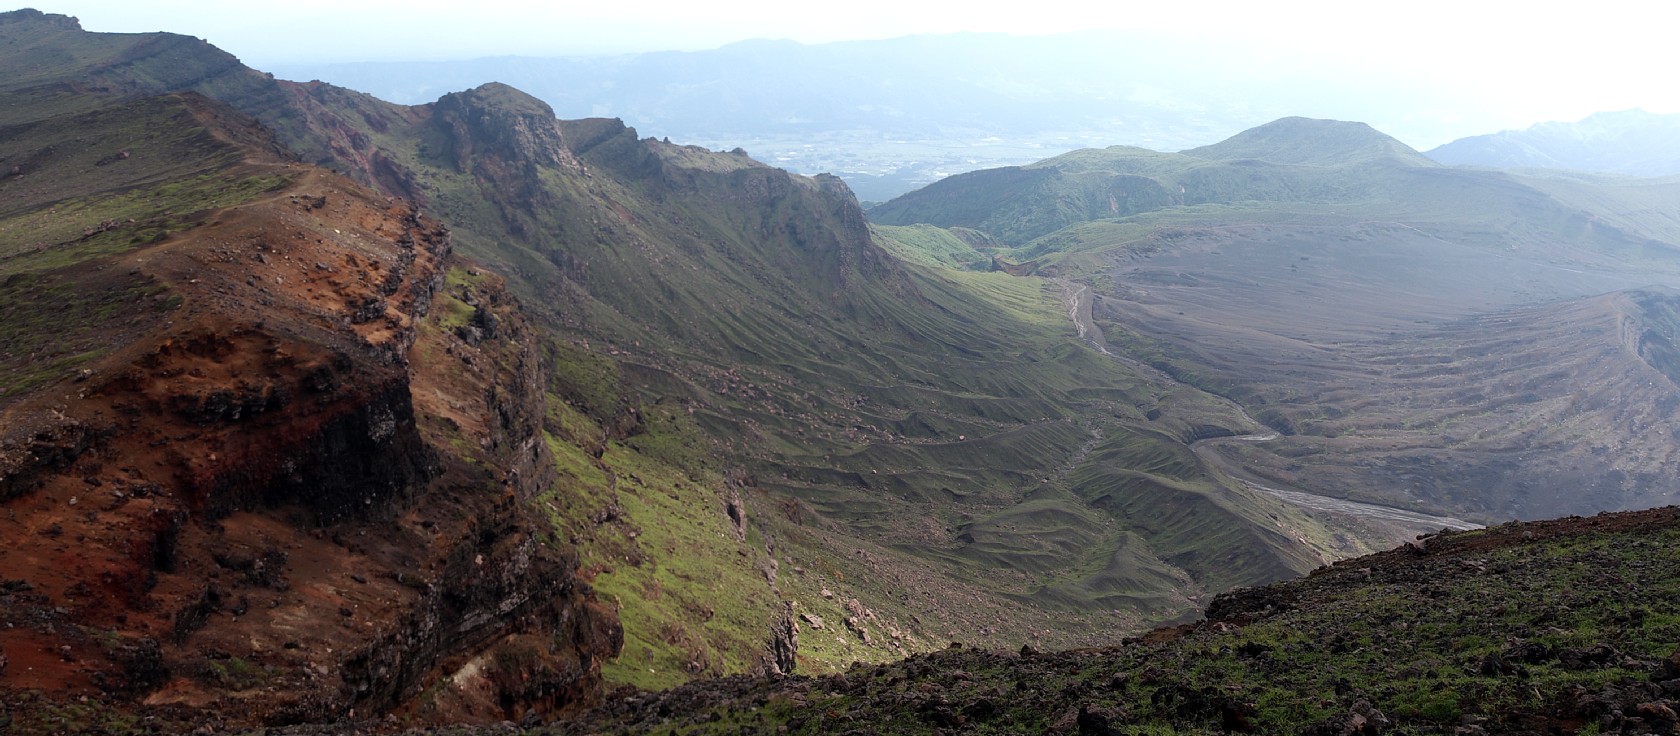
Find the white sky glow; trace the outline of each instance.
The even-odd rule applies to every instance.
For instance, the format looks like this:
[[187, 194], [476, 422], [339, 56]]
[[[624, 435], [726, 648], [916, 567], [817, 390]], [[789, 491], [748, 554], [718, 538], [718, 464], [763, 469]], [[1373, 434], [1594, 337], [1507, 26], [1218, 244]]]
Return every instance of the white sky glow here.
[[502, 0], [290, 0], [280, 4], [214, 0], [41, 0], [40, 10], [78, 16], [87, 30], [112, 32], [169, 31], [203, 37], [258, 68], [266, 64], [371, 60], [432, 60], [518, 54], [546, 56], [705, 49], [748, 38], [785, 38], [807, 43], [966, 31], [1043, 34], [1095, 28], [1143, 29], [1212, 45], [1230, 39], [1262, 40], [1282, 59], [1415, 80], [1449, 91], [1442, 99], [1475, 98], [1497, 109], [1505, 127], [1523, 127], [1537, 121], [1578, 119], [1593, 112], [1638, 107], [1661, 113], [1680, 112], [1680, 86], [1672, 79], [1677, 64], [1673, 29], [1680, 26], [1680, 4], [1603, 0], [1592, 3], [1439, 1], [1379, 3], [1305, 0], [1194, 2], [1073, 1], [928, 3], [882, 0], [824, 3], [753, 0], [601, 2]]

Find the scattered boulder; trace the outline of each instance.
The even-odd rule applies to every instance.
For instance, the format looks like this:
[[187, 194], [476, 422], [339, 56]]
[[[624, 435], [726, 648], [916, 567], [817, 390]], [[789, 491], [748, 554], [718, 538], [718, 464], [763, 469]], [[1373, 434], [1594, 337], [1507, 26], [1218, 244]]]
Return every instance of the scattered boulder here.
[[985, 721], [997, 716], [1002, 711], [993, 701], [985, 697], [981, 697], [962, 710], [962, 714], [970, 721]]
[[1221, 703], [1220, 710], [1221, 724], [1223, 729], [1228, 732], [1248, 733], [1256, 729], [1252, 720], [1258, 714], [1258, 708], [1254, 703], [1244, 702], [1230, 699], [1226, 699]]
[[794, 604], [790, 601], [784, 601], [782, 609], [772, 625], [766, 668], [768, 674], [779, 675], [792, 675], [797, 667], [798, 629], [793, 612]]
[[739, 494], [738, 488], [731, 484], [728, 496], [725, 500], [725, 511], [733, 527], [735, 536], [738, 542], [744, 542], [746, 538], [746, 512], [744, 504]]
[[1308, 730], [1307, 733], [1313, 736], [1369, 736], [1382, 733], [1392, 724], [1391, 720], [1367, 700], [1362, 699], [1357, 701], [1348, 712], [1331, 718], [1318, 726]]
[[1555, 658], [1556, 654], [1553, 649], [1541, 644], [1529, 642], [1513, 645], [1502, 652], [1501, 656], [1507, 661], [1529, 664], [1537, 664], [1549, 661]]
[[1483, 657], [1478, 668], [1479, 673], [1485, 676], [1494, 677], [1526, 674], [1525, 668], [1508, 661], [1498, 653], [1489, 653]]
[[500, 320], [493, 312], [482, 305], [477, 305], [470, 320], [470, 325], [478, 329], [485, 340], [498, 338]]
[[1355, 702], [1351, 712], [1364, 719], [1370, 733], [1379, 733], [1392, 725], [1391, 720], [1371, 703], [1367, 700], [1362, 699]]
[[151, 638], [143, 638], [131, 644], [125, 644], [114, 651], [112, 659], [121, 666], [122, 676], [120, 681], [111, 683], [108, 689], [117, 693], [133, 696], [151, 692], [163, 686], [171, 678], [171, 672], [164, 662], [159, 642]]
[[1120, 714], [1111, 709], [1101, 708], [1093, 708], [1089, 703], [1080, 707], [1076, 720], [1079, 736], [1119, 736], [1122, 732], [1114, 725]]
[[1680, 650], [1676, 650], [1658, 665], [1650, 677], [1653, 682], [1666, 682], [1680, 679]]
[[1621, 661], [1620, 652], [1607, 644], [1600, 643], [1584, 648], [1566, 648], [1557, 652], [1557, 658], [1561, 666], [1569, 670], [1601, 669], [1613, 666]]
[[860, 618], [856, 616], [848, 616], [844, 621], [846, 628], [852, 631], [864, 644], [868, 645], [872, 643], [871, 637], [867, 628], [863, 626]]

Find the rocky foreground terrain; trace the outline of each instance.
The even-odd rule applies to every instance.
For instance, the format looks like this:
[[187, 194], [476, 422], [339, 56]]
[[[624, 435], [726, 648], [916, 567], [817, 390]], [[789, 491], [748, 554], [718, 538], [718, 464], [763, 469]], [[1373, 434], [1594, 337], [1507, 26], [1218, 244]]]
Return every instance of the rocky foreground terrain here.
[[955, 642], [945, 651], [821, 678], [737, 679], [696, 683], [664, 693], [619, 693], [595, 712], [551, 729], [560, 733], [973, 733], [1128, 734], [1244, 732], [1294, 734], [1457, 733], [1674, 733], [1680, 692], [1680, 510], [1672, 508], [1562, 519], [1430, 536], [1388, 552], [1337, 563], [1298, 580], [1218, 596], [1198, 623], [1160, 629], [1110, 648], [1058, 652], [977, 650]]
[[[1113, 647], [1056, 652], [979, 650], [954, 641], [944, 651], [822, 677], [738, 677], [704, 680], [661, 693], [620, 689], [595, 710], [549, 723], [531, 713], [523, 722], [447, 729], [444, 733], [995, 734], [1159, 734], [1163, 733], [1400, 734], [1674, 733], [1680, 724], [1680, 509], [1673, 508], [1525, 523], [1435, 535], [1387, 552], [1337, 563], [1297, 580], [1216, 597], [1198, 622], [1156, 630]], [[144, 733], [227, 730], [186, 710], [161, 708], [118, 716], [93, 703], [63, 703], [28, 697], [8, 704], [4, 720], [18, 733], [83, 732]], [[294, 726], [280, 733], [397, 732], [395, 718]], [[6, 590], [3, 600], [14, 601], [28, 591]]]

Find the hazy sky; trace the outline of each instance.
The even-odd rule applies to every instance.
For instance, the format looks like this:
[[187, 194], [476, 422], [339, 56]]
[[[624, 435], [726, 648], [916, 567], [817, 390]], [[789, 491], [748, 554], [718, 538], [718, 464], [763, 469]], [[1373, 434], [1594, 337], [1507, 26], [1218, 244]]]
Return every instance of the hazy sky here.
[[821, 3], [760, 0], [638, 0], [633, 2], [489, 0], [292, 0], [263, 4], [217, 0], [40, 0], [39, 10], [78, 16], [89, 31], [171, 31], [203, 37], [261, 69], [265, 64], [390, 59], [444, 59], [513, 54], [556, 55], [704, 49], [747, 38], [787, 38], [807, 43], [963, 31], [999, 31], [1040, 34], [1091, 28], [1141, 28], [1210, 43], [1235, 37], [1270, 39], [1278, 57], [1299, 64], [1370, 68], [1471, 94], [1501, 109], [1504, 124], [1514, 128], [1543, 120], [1574, 120], [1596, 111], [1642, 107], [1653, 112], [1680, 112], [1680, 86], [1673, 79], [1680, 4], [1607, 0], [1584, 3], [1409, 0], [1389, 3], [1260, 1], [1206, 2], [1020, 0], [923, 3], [904, 0], [855, 0]]

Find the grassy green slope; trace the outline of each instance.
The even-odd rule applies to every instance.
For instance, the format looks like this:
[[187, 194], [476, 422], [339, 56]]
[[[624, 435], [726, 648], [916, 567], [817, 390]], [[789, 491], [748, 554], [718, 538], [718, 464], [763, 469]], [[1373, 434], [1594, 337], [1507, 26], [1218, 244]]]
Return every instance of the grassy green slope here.
[[986, 232], [1009, 244], [1019, 246], [1062, 229], [1089, 221], [1127, 218], [1177, 208], [1214, 204], [1265, 203], [1269, 206], [1299, 204], [1353, 206], [1374, 198], [1377, 184], [1373, 167], [1384, 174], [1409, 164], [1394, 158], [1355, 159], [1352, 163], [1332, 165], [1287, 163], [1249, 159], [1206, 159], [1184, 154], [1163, 154], [1126, 147], [1078, 151], [1024, 167], [989, 170], [955, 176], [871, 209], [870, 216], [876, 222], [895, 225], [926, 223], [944, 227], [968, 227]]
[[963, 269], [985, 269], [991, 265], [991, 257], [949, 230], [923, 224], [899, 227], [883, 225], [872, 226], [881, 245], [898, 258], [924, 265]]

